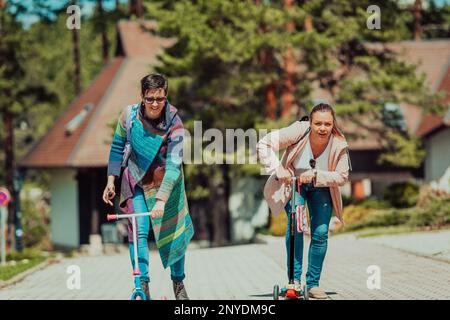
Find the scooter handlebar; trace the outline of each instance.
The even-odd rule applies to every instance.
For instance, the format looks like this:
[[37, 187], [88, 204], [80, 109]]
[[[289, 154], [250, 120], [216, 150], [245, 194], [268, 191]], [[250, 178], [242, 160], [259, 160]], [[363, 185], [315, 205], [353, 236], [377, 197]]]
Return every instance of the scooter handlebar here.
[[[309, 163], [312, 169], [315, 169], [316, 165], [316, 160], [314, 159], [310, 159]], [[300, 176], [291, 176], [291, 180], [295, 183], [295, 179], [296, 180], [300, 179]], [[279, 181], [278, 177], [275, 177], [275, 180], [278, 181]]]
[[118, 220], [118, 215], [116, 214], [107, 214], [107, 221], [111, 221]]

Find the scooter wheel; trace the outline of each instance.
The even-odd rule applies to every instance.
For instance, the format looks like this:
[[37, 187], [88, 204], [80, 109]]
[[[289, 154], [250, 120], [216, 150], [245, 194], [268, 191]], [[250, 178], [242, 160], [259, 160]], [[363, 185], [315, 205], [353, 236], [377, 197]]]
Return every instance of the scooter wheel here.
[[277, 285], [275, 285], [273, 291], [273, 299], [275, 300], [279, 300], [279, 286]]
[[131, 300], [147, 300], [147, 298], [144, 292], [140, 290], [136, 290], [132, 292]]
[[303, 294], [304, 300], [309, 300], [309, 295], [307, 286], [305, 286], [307, 285], [303, 286]]

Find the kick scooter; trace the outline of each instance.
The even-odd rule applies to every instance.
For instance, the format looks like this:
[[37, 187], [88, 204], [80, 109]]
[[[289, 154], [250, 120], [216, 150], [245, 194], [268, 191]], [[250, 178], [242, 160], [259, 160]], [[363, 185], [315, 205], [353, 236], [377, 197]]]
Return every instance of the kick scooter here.
[[[149, 216], [151, 215], [151, 212], [144, 212], [146, 213], [124, 214], [107, 214], [107, 221], [115, 221], [119, 219], [131, 218], [132, 224], [132, 234], [134, 246], [134, 264], [135, 266], [133, 271], [134, 283], [134, 289], [131, 296], [131, 300], [150, 300], [150, 297], [147, 297], [141, 286], [141, 275], [138, 262], [138, 256], [137, 249], [138, 245], [137, 232], [137, 226], [136, 217]], [[162, 297], [161, 300], [167, 300], [167, 297]]]
[[[309, 300], [308, 289], [305, 284], [301, 290], [297, 290], [294, 281], [294, 270], [295, 234], [295, 230], [294, 223], [297, 210], [296, 201], [296, 188], [297, 186], [300, 197], [300, 177], [293, 176], [291, 179], [292, 185], [291, 207], [291, 211], [289, 215], [290, 222], [289, 239], [289, 280], [288, 285], [280, 290], [279, 286], [277, 285], [274, 286], [273, 295], [273, 300], [279, 300], [280, 295], [286, 299], [300, 299]], [[314, 169], [316, 164], [314, 159], [310, 159], [310, 166]], [[299, 214], [303, 214], [300, 211]]]

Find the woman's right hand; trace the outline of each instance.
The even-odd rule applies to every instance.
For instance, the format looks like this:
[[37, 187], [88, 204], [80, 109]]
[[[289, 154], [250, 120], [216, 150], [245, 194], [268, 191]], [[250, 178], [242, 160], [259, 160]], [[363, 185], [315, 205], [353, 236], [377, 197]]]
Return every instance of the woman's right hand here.
[[292, 178], [290, 172], [286, 169], [284, 167], [280, 166], [276, 171], [276, 175], [277, 179], [278, 180], [286, 184], [286, 185], [290, 185], [291, 184], [291, 180]]
[[108, 176], [108, 181], [103, 193], [103, 200], [105, 203], [110, 205], [113, 206], [113, 204], [111, 201], [115, 196], [115, 189], [114, 180], [114, 176], [110, 176], [109, 178]]

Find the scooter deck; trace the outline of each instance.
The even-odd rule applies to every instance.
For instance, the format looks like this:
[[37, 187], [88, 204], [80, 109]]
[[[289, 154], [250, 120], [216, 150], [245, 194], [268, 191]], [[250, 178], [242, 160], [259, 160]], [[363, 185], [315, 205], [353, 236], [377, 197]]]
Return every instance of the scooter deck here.
[[292, 297], [287, 297], [288, 290], [290, 290], [287, 287], [284, 287], [280, 289], [280, 296], [286, 299], [304, 299], [304, 291], [302, 290], [298, 290], [292, 289], [291, 290], [294, 290], [295, 294], [295, 297], [291, 296]]

